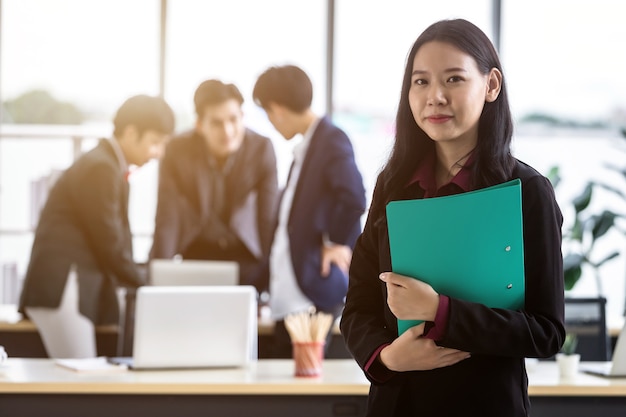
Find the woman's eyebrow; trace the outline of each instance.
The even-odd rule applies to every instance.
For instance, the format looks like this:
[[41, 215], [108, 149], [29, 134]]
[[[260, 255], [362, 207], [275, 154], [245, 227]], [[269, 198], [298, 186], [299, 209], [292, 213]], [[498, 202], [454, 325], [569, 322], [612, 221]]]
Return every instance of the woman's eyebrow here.
[[[453, 72], [466, 72], [468, 71], [464, 68], [460, 67], [452, 67], [444, 70], [444, 72], [448, 73]], [[420, 75], [429, 73], [429, 71], [417, 69], [418, 70], [413, 70], [412, 75]]]

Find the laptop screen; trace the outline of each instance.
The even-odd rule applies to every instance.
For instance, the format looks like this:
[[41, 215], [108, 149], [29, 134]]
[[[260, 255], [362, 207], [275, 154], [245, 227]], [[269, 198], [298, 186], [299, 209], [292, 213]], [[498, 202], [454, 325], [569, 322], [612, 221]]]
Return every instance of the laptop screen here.
[[593, 363], [586, 363], [581, 367], [582, 371], [593, 374], [610, 377], [626, 377], [626, 322], [619, 334], [613, 353], [611, 362]]
[[145, 286], [139, 288], [137, 292], [133, 349], [133, 367], [137, 369], [158, 368], [224, 367], [242, 367], [257, 358], [257, 306], [256, 291], [253, 286]]
[[229, 261], [189, 260], [159, 259], [150, 260], [149, 268], [151, 285], [162, 286], [187, 285], [237, 285], [239, 282], [239, 266], [237, 262]]

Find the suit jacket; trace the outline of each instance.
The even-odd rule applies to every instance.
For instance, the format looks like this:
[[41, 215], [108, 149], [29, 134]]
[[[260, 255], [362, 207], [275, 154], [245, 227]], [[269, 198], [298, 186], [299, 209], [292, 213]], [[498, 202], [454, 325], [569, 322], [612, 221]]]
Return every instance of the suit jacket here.
[[51, 189], [38, 223], [20, 302], [20, 311], [26, 306], [55, 308], [59, 306], [69, 271], [72, 265], [76, 266], [79, 283], [79, 311], [96, 324], [118, 324], [119, 309], [115, 290], [118, 285], [136, 287], [143, 284], [144, 280], [133, 260], [132, 239], [127, 213], [129, 187], [110, 141], [103, 138], [96, 147], [82, 156], [62, 174]]
[[343, 302], [347, 289], [347, 276], [333, 264], [329, 277], [322, 277], [320, 273], [321, 263], [321, 245], [324, 238], [336, 243], [354, 247], [355, 242], [361, 231], [360, 217], [365, 212], [365, 192], [361, 175], [356, 165], [352, 145], [346, 134], [325, 117], [320, 120], [311, 138], [303, 163], [296, 187], [289, 216], [288, 229], [291, 256], [295, 274], [299, 285], [303, 292], [320, 310], [333, 311]]
[[[397, 373], [386, 382], [375, 381], [366, 373], [373, 383], [370, 392], [368, 416], [405, 416], [418, 409], [423, 416], [463, 415], [500, 416], [528, 416], [529, 402], [527, 394], [527, 377], [524, 364], [524, 357], [550, 357], [558, 351], [564, 340], [563, 295], [563, 271], [561, 249], [561, 233], [562, 217], [550, 182], [530, 167], [518, 161], [512, 178], [521, 178], [524, 240], [525, 284], [525, 307], [520, 311], [488, 308], [484, 305], [450, 298], [448, 322], [444, 338], [436, 344], [469, 352], [473, 356], [454, 365], [429, 371]], [[377, 348], [394, 340], [397, 336], [397, 321], [386, 303], [386, 286], [378, 277], [381, 272], [392, 271], [384, 204], [380, 200], [382, 184], [379, 178], [366, 226], [356, 245], [350, 273], [350, 284], [341, 323], [341, 329], [349, 350], [363, 370]], [[423, 198], [423, 190], [415, 185], [407, 188], [402, 199]]]
[[[202, 227], [213, 214], [211, 209], [212, 189], [211, 184], [208, 148], [203, 137], [193, 130], [173, 139], [168, 145], [160, 165], [158, 199], [154, 239], [150, 258], [170, 258], [183, 251], [202, 233]], [[225, 204], [230, 214], [229, 227], [256, 259], [265, 263], [269, 255], [278, 196], [276, 159], [273, 145], [269, 139], [250, 130], [246, 130], [242, 145], [235, 155], [231, 173], [226, 180]]]

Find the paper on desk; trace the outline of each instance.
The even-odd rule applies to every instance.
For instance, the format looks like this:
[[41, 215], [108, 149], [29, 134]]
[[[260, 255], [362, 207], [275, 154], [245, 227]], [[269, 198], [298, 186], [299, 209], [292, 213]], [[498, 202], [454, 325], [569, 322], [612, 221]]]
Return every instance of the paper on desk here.
[[[518, 179], [475, 191], [450, 196], [390, 202], [387, 206], [388, 228], [393, 272], [416, 278], [428, 283], [439, 293], [469, 301], [481, 303], [493, 308], [519, 309], [523, 306], [525, 293], [524, 270], [523, 230], [521, 199], [521, 181]], [[421, 322], [413, 320], [398, 320], [398, 334]]]
[[0, 322], [12, 323], [16, 323], [20, 321], [23, 317], [18, 311], [18, 306], [14, 304], [0, 304]]
[[97, 357], [95, 358], [63, 359], [55, 359], [55, 363], [60, 366], [79, 372], [114, 372], [125, 371], [129, 368], [124, 364], [115, 364], [108, 362], [106, 357]]

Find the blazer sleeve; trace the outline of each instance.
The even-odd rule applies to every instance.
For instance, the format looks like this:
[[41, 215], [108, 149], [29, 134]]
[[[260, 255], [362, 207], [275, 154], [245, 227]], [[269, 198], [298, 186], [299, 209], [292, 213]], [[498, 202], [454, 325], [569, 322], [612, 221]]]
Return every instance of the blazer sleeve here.
[[132, 243], [127, 214], [121, 200], [127, 191], [122, 188], [127, 186], [124, 181], [118, 167], [112, 164], [99, 162], [88, 166], [76, 180], [74, 200], [77, 214], [87, 239], [98, 262], [102, 268], [113, 273], [121, 284], [132, 286], [139, 286], [145, 283], [133, 259], [132, 250]]
[[262, 150], [260, 173], [259, 180], [257, 188], [258, 192], [258, 203], [257, 222], [262, 253], [263, 258], [268, 258], [273, 238], [275, 221], [277, 216], [278, 196], [277, 163], [274, 149], [272, 143], [267, 138]]
[[[383, 207], [376, 202], [381, 198], [381, 187], [379, 180], [373, 192], [372, 203], [364, 228], [355, 245], [349, 273], [350, 278], [345, 305], [341, 318], [340, 326], [347, 348], [362, 369], [365, 369], [367, 363], [378, 348], [393, 341], [397, 335], [396, 329], [388, 327], [385, 315], [386, 297], [385, 285], [378, 277], [380, 270], [390, 270], [389, 266], [381, 265], [380, 251], [385, 251], [380, 245], [381, 238], [380, 232], [386, 228], [384, 217], [380, 216], [381, 212], [375, 207]], [[368, 378], [369, 374], [365, 373]]]
[[231, 174], [233, 182], [230, 187], [236, 187], [239, 194], [235, 200], [239, 200], [231, 214], [230, 227], [257, 260], [263, 260], [268, 258], [273, 234], [274, 219], [276, 214], [277, 196], [278, 191], [277, 178], [276, 159], [272, 145], [269, 139], [257, 136], [251, 136], [249, 144], [243, 145], [251, 148], [243, 150], [246, 152], [245, 158], [239, 161], [237, 170]]
[[348, 138], [342, 131], [334, 136], [327, 147], [328, 157], [326, 165], [322, 171], [326, 181], [331, 191], [334, 201], [328, 224], [328, 238], [333, 242], [353, 247], [358, 234], [355, 230], [361, 231], [360, 219], [366, 208], [365, 191], [361, 174], [357, 166], [352, 146]]
[[537, 175], [522, 183], [522, 202], [524, 237], [525, 305], [522, 310], [491, 309], [483, 305], [451, 298], [446, 335], [438, 344], [478, 354], [502, 355], [512, 357], [548, 357], [557, 353], [564, 340], [564, 303], [563, 270], [561, 247], [561, 237], [562, 215], [556, 202], [553, 189], [549, 181], [543, 176]]
[[166, 259], [171, 258], [184, 249], [185, 244], [192, 240], [189, 236], [190, 230], [197, 230], [201, 222], [199, 215], [192, 208], [191, 204], [181, 188], [180, 180], [177, 173], [180, 163], [191, 163], [180, 153], [180, 148], [171, 148], [172, 142], [159, 163], [158, 191], [153, 242], [150, 254], [150, 260], [159, 258]]

